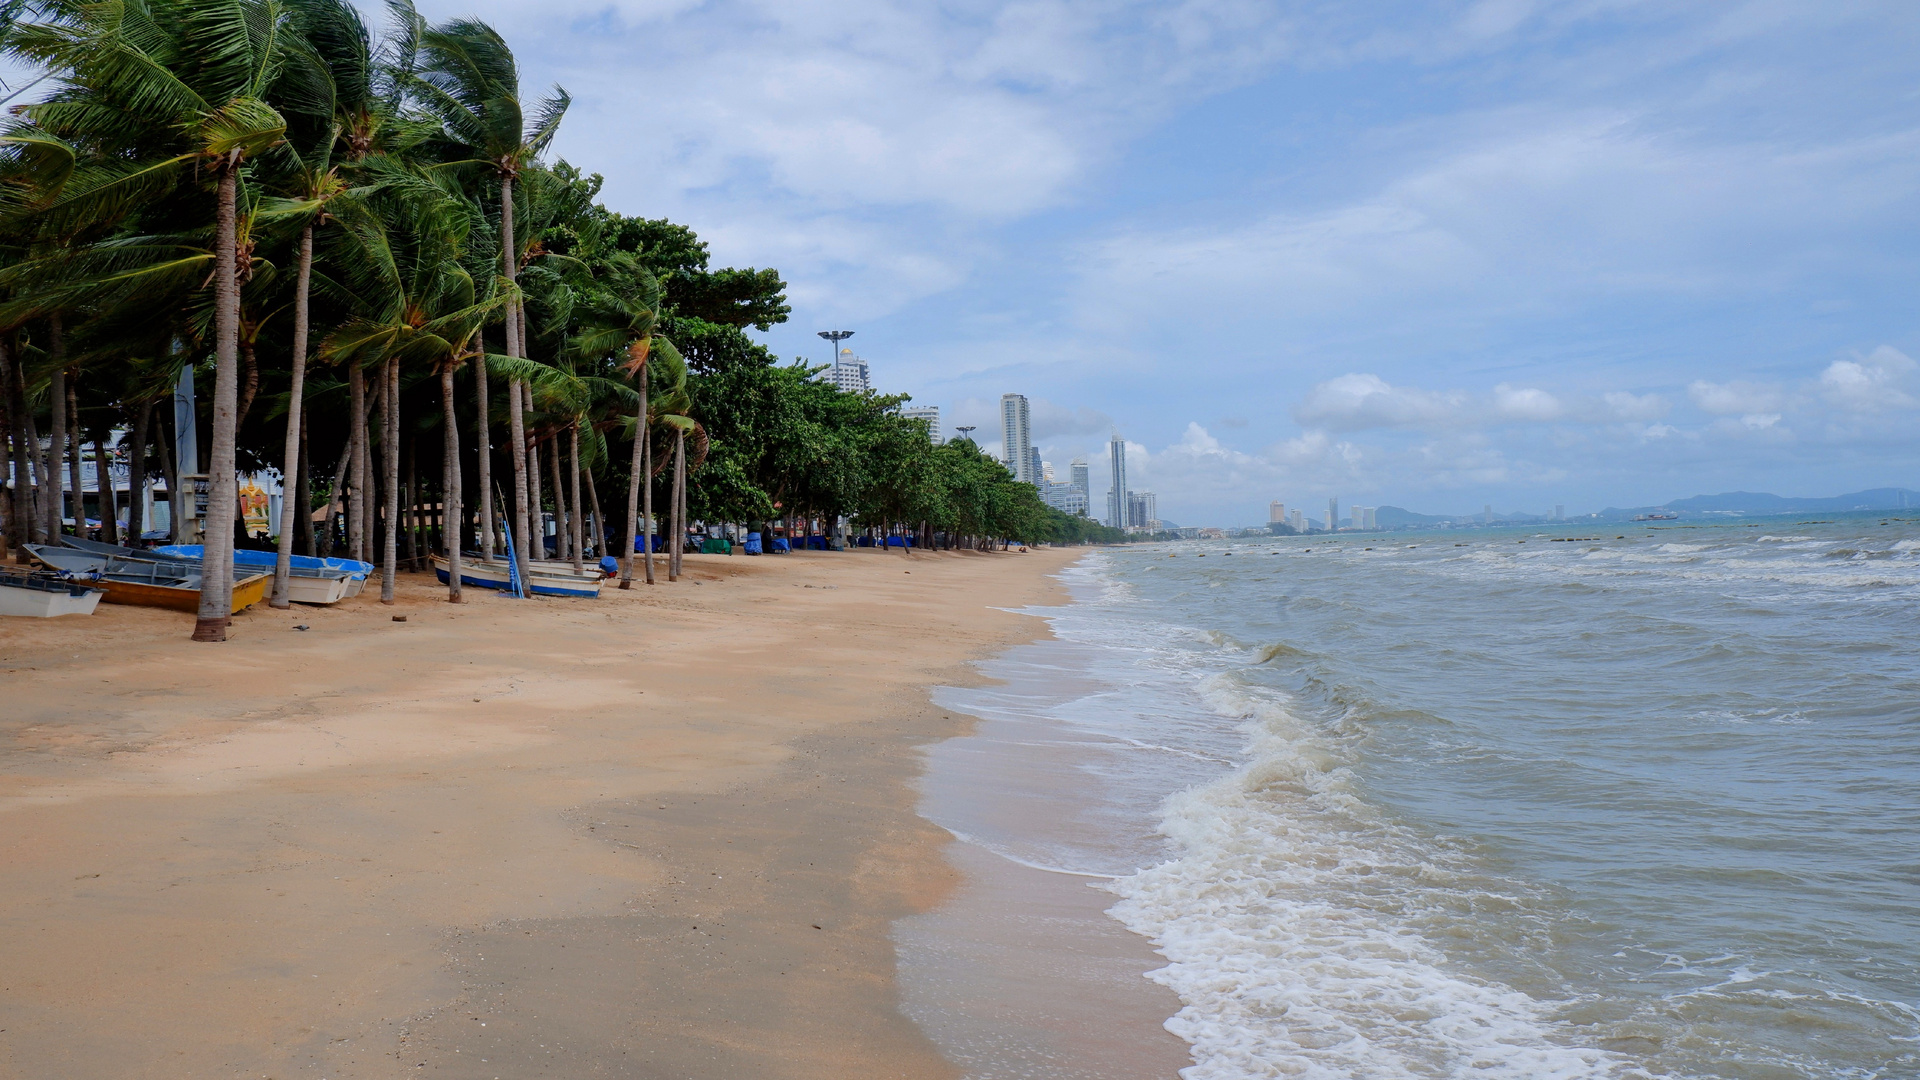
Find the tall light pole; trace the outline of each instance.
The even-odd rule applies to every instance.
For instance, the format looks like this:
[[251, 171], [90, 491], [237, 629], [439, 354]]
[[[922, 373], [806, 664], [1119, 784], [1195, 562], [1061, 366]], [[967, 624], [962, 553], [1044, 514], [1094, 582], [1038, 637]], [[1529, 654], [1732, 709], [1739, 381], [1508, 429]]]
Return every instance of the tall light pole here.
[[846, 330], [819, 331], [817, 335], [832, 342], [833, 349], [832, 362], [836, 367], [840, 350], [839, 343], [844, 340], [854, 336], [854, 332]]
[[971, 432], [977, 428], [977, 425], [969, 425], [967, 426], [957, 426], [956, 430], [964, 440], [971, 442]]

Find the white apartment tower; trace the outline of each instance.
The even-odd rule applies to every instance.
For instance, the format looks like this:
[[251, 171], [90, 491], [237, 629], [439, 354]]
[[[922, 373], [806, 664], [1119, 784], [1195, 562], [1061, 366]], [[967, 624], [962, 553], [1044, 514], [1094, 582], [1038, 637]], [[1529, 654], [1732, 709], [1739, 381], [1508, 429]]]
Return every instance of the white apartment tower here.
[[1329, 498], [1327, 517], [1327, 532], [1337, 532], [1339, 528], [1338, 519], [1337, 497]]
[[1109, 451], [1112, 482], [1107, 501], [1107, 524], [1114, 528], [1125, 528], [1127, 524], [1127, 501], [1126, 446], [1124, 441], [1116, 432], [1110, 440]]
[[1002, 394], [1001, 406], [1003, 461], [1013, 473], [1016, 480], [1031, 484], [1037, 484], [1033, 463], [1035, 459], [1031, 442], [1029, 402], [1024, 396], [1016, 393]]
[[1308, 526], [1302, 509], [1296, 508], [1290, 512], [1289, 522], [1295, 533], [1304, 534], [1308, 531]]
[[1088, 463], [1084, 457], [1077, 457], [1070, 463], [1068, 483], [1090, 497], [1090, 484]]
[[941, 415], [939, 406], [910, 406], [902, 409], [901, 414], [904, 418], [922, 420], [926, 421], [930, 440], [936, 446], [944, 444], [941, 426]]
[[842, 391], [852, 393], [863, 393], [870, 389], [870, 379], [868, 366], [864, 360], [852, 353], [851, 348], [842, 348], [836, 358], [834, 366], [827, 374], [828, 380]]

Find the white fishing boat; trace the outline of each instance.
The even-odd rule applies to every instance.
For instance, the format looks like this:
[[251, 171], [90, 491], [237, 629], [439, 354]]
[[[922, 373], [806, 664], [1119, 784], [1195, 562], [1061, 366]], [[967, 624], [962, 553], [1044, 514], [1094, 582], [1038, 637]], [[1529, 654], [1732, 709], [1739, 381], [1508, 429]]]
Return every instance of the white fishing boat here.
[[91, 615], [106, 592], [82, 582], [66, 580], [46, 574], [0, 572], [0, 616], [35, 617], [44, 618], [68, 615]]
[[[374, 564], [356, 560], [291, 555], [289, 569], [288, 600], [305, 604], [326, 605], [359, 594]], [[238, 548], [233, 554], [237, 574], [275, 573], [278, 553]], [[197, 559], [204, 557], [203, 545], [170, 545], [156, 549], [156, 554], [180, 558]]]
[[[588, 566], [576, 571], [570, 563], [541, 560], [530, 563], [527, 583], [529, 591], [536, 595], [598, 598], [606, 575], [596, 566]], [[512, 589], [509, 563], [504, 559], [490, 559], [474, 554], [462, 554], [461, 580], [463, 585], [505, 591]], [[436, 574], [443, 583], [449, 581], [448, 559], [436, 553], [432, 558]]]

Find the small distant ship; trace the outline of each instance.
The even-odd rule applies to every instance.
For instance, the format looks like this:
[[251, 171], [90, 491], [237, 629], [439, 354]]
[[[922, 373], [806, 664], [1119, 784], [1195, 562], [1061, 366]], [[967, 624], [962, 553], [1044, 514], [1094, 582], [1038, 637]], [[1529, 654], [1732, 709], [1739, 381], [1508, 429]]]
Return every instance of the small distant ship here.
[[1637, 522], [1644, 521], [1655, 521], [1678, 520], [1679, 516], [1678, 513], [1653, 513], [1635, 516], [1632, 520]]

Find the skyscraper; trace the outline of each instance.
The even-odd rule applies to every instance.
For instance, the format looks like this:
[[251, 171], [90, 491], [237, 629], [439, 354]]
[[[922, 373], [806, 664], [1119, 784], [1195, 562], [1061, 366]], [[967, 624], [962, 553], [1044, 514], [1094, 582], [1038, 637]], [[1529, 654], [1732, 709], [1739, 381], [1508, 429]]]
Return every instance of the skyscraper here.
[[1088, 463], [1084, 457], [1077, 457], [1070, 463], [1068, 483], [1078, 488], [1087, 499], [1090, 506], [1090, 484]]
[[1126, 527], [1127, 503], [1126, 445], [1124, 441], [1117, 433], [1112, 436], [1109, 445], [1110, 464], [1112, 475], [1112, 486], [1108, 494], [1107, 507], [1107, 524], [1115, 529]]
[[1564, 507], [1561, 503], [1554, 506], [1553, 521], [1565, 521]]
[[1029, 402], [1024, 396], [1016, 393], [1006, 393], [1001, 397], [1003, 461], [1019, 482], [1036, 483], [1030, 431]]
[[904, 418], [922, 420], [926, 421], [931, 442], [935, 445], [942, 445], [945, 440], [942, 434], [940, 408], [936, 406], [912, 406], [901, 409], [901, 414]]
[[1130, 491], [1128, 495], [1128, 514], [1127, 527], [1136, 529], [1157, 530], [1158, 524], [1156, 493], [1149, 491]]
[[1327, 531], [1332, 532], [1338, 531], [1338, 516], [1337, 497], [1329, 498], [1327, 517]]
[[1285, 507], [1281, 501], [1275, 500], [1270, 502], [1269, 523], [1284, 523], [1287, 519]]
[[827, 380], [841, 390], [850, 393], [861, 393], [870, 390], [870, 379], [868, 366], [864, 360], [852, 353], [851, 348], [842, 348], [837, 356], [833, 368], [825, 373]]
[[1044, 473], [1044, 466], [1038, 447], [1029, 447], [1029, 466], [1027, 482], [1034, 484], [1037, 489], [1045, 482]]
[[1305, 534], [1308, 530], [1308, 526], [1303, 509], [1297, 508], [1291, 511], [1289, 523], [1297, 534]]

